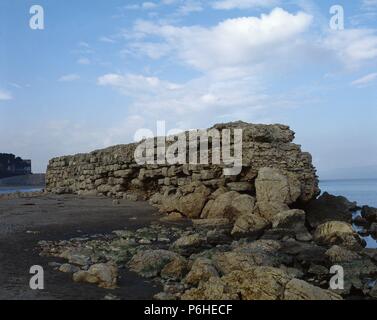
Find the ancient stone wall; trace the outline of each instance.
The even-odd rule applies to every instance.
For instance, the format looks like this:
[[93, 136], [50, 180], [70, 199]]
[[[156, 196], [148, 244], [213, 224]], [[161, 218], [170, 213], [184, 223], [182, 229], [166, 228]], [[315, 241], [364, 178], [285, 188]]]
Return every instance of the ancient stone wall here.
[[140, 199], [148, 199], [156, 193], [172, 192], [175, 188], [186, 186], [192, 183], [201, 184], [211, 193], [222, 187], [228, 190], [255, 196], [256, 191], [255, 182], [259, 170], [264, 167], [279, 169], [298, 189], [298, 200], [305, 202], [318, 195], [318, 182], [310, 154], [301, 151], [300, 146], [293, 143], [294, 133], [285, 125], [257, 125], [240, 122], [221, 124], [212, 127], [221, 131], [225, 129], [242, 129], [242, 170], [240, 174], [235, 176], [225, 176], [223, 171], [224, 165], [192, 165], [188, 164], [178, 165], [140, 165], [135, 162], [134, 153], [139, 144], [120, 145], [84, 154], [54, 158], [49, 163], [46, 178], [46, 188], [48, 192], [57, 193], [71, 193], [83, 195], [102, 195], [117, 198]]

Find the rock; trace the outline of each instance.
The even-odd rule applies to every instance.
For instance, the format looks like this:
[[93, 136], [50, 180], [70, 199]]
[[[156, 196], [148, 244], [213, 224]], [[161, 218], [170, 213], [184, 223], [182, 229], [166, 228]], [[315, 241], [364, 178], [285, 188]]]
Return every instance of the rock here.
[[360, 255], [353, 251], [351, 251], [345, 248], [340, 247], [340, 246], [335, 245], [330, 248], [330, 249], [326, 251], [326, 256], [328, 256], [330, 261], [334, 264], [336, 263], [347, 262], [360, 259], [361, 257]]
[[154, 300], [163, 301], [172, 301], [177, 300], [177, 297], [171, 294], [165, 292], [161, 292], [153, 296]]
[[178, 212], [173, 212], [169, 214], [168, 215], [161, 218], [160, 221], [165, 222], [177, 222], [181, 221], [186, 218], [180, 213]]
[[290, 236], [295, 238], [299, 241], [311, 241], [312, 237], [306, 228], [305, 223], [305, 212], [301, 210], [290, 210], [284, 211], [279, 213], [272, 218], [272, 224], [273, 230], [269, 230], [273, 233], [275, 232], [276, 234], [283, 235], [277, 237], [278, 240], [283, 238], [285, 236]]
[[212, 262], [210, 259], [203, 258], [199, 258], [194, 261], [194, 262], [190, 271], [187, 275], [185, 279], [185, 283], [192, 286], [196, 286], [202, 281], [207, 281], [212, 277], [217, 277], [219, 276], [217, 271]]
[[358, 226], [362, 226], [365, 227], [370, 225], [370, 222], [361, 216], [358, 216], [353, 219], [353, 223]]
[[205, 282], [201, 282], [198, 288], [190, 289], [184, 292], [181, 296], [181, 300], [188, 300], [186, 301], [195, 300], [195, 301], [202, 300], [238, 300], [239, 298], [236, 292], [232, 292], [229, 290], [221, 279], [217, 277], [214, 277], [209, 279], [209, 280]]
[[332, 245], [336, 244], [341, 245], [348, 248], [361, 249], [361, 240], [357, 233], [355, 232], [350, 224], [344, 222], [338, 221], [330, 221], [318, 226], [314, 234], [314, 239], [317, 243], [325, 245]]
[[363, 206], [361, 212], [362, 217], [368, 221], [370, 223], [377, 222], [377, 208], [373, 208], [368, 206]]
[[75, 273], [79, 271], [81, 269], [77, 267], [70, 264], [65, 263], [67, 264], [63, 264], [59, 267], [59, 271], [60, 271], [64, 273]]
[[309, 274], [321, 277], [326, 276], [329, 274], [329, 269], [324, 266], [319, 265], [315, 264], [311, 264], [308, 270], [308, 274]]
[[211, 278], [206, 282], [201, 282], [198, 288], [186, 291], [182, 296], [182, 300], [268, 300], [276, 300], [281, 299], [283, 294], [285, 285], [291, 280], [291, 277], [284, 272], [278, 269], [269, 267], [254, 267], [244, 271], [234, 271], [220, 278]]
[[189, 235], [183, 236], [175, 241], [172, 246], [171, 249], [179, 252], [183, 254], [192, 254], [192, 253], [200, 251], [202, 246], [206, 241], [202, 236], [196, 233]]
[[376, 235], [377, 233], [377, 223], [375, 222], [373, 222], [368, 229], [368, 232], [373, 235]]
[[204, 209], [201, 218], [216, 219], [229, 218], [229, 214], [228, 213], [231, 209], [232, 203], [234, 199], [240, 194], [234, 191], [233, 191], [222, 194], [221, 194], [214, 200], [208, 204], [207, 205]]
[[257, 203], [257, 207], [258, 213], [268, 221], [271, 221], [275, 215], [281, 212], [290, 210], [289, 206], [286, 204], [280, 202], [276, 202], [258, 201]]
[[306, 213], [307, 220], [312, 228], [315, 228], [324, 223], [331, 221], [341, 221], [351, 223], [352, 219], [352, 212], [357, 211], [357, 205], [349, 201], [344, 197], [331, 195], [325, 192], [322, 196], [315, 200], [313, 200], [306, 205], [304, 209]]
[[281, 242], [281, 247], [279, 251], [287, 255], [294, 257], [294, 261], [304, 265], [311, 264], [311, 263], [321, 265], [326, 265], [328, 262], [328, 258], [325, 254], [326, 252], [326, 248], [317, 245], [311, 242], [310, 243], [304, 242], [300, 242], [292, 239], [290, 240]]
[[353, 287], [357, 290], [363, 290], [364, 286], [363, 284], [374, 278], [377, 273], [377, 268], [376, 264], [372, 262], [370, 258], [357, 254], [357, 253], [338, 246], [332, 246], [326, 253], [330, 260], [332, 265], [339, 265], [343, 268], [344, 274], [344, 290], [337, 290], [337, 293], [344, 295], [349, 295]]
[[135, 272], [146, 278], [150, 278], [158, 276], [164, 267], [169, 263], [180, 256], [176, 253], [165, 250], [144, 250], [146, 251], [141, 251], [134, 255], [130, 262], [129, 262], [128, 266], [130, 270]]
[[270, 266], [277, 267], [283, 264], [288, 264], [291, 262], [291, 258], [285, 254], [281, 252], [281, 246], [279, 242], [271, 240], [260, 240], [236, 246], [232, 251], [226, 252], [220, 252], [215, 254], [212, 259], [217, 270], [223, 275], [238, 270], [245, 270], [250, 267], [259, 266]]
[[224, 218], [219, 218], [221, 219], [198, 219], [192, 220], [193, 226], [196, 228], [210, 229], [219, 228], [227, 228], [231, 225], [230, 224], [229, 220]]
[[251, 183], [247, 182], [231, 182], [233, 183], [228, 183], [227, 186], [231, 191], [241, 192], [245, 192], [252, 191], [253, 189], [253, 187]]
[[221, 194], [214, 200], [207, 205], [203, 211], [202, 217], [206, 217], [210, 219], [226, 219], [232, 223], [234, 223], [232, 234], [236, 236], [247, 235], [251, 236], [253, 234], [256, 236], [260, 234], [267, 226], [267, 222], [262, 218], [254, 214], [255, 206], [255, 199], [248, 195], [241, 195], [236, 192], [233, 191]]
[[194, 219], [199, 218], [206, 203], [210, 194], [210, 190], [203, 185], [193, 183], [185, 188], [188, 189], [193, 188], [192, 192], [189, 193], [179, 198], [178, 203], [177, 209], [185, 216], [189, 218]]
[[166, 265], [165, 266], [162, 270], [161, 273], [161, 277], [165, 279], [168, 279], [176, 281], [180, 280], [187, 274], [188, 270], [188, 264], [186, 259], [182, 257], [177, 257]]
[[301, 196], [301, 185], [299, 181], [292, 176], [285, 175], [278, 169], [264, 167], [260, 169], [255, 183], [258, 207], [262, 216], [269, 220], [279, 212], [283, 211], [285, 210], [274, 211], [274, 208], [280, 208], [284, 209], [284, 205], [288, 205], [293, 203]]
[[64, 258], [68, 260], [70, 264], [72, 264], [80, 266], [86, 266], [90, 264], [91, 260], [88, 250], [77, 250], [79, 251], [68, 249], [59, 256], [62, 258]]
[[93, 284], [97, 284], [100, 288], [112, 289], [116, 288], [117, 279], [118, 273], [118, 269], [114, 264], [108, 263], [101, 263], [99, 264], [95, 264], [90, 267], [88, 271], [79, 271], [73, 274], [73, 280], [76, 282], [85, 282]]
[[256, 239], [260, 237], [268, 226], [270, 225], [269, 222], [262, 217], [251, 212], [247, 215], [245, 214], [238, 217], [234, 224], [234, 226], [231, 232], [232, 236], [237, 237], [243, 237], [247, 236], [250, 239]]
[[284, 300], [342, 300], [341, 296], [328, 290], [325, 290], [314, 286], [302, 280], [297, 279], [293, 279], [288, 282], [285, 288], [284, 295]]

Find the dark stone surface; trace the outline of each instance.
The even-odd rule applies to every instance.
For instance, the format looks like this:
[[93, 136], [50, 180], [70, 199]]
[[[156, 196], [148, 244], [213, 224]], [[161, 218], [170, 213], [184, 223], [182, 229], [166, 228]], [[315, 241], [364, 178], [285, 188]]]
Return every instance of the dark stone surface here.
[[304, 209], [306, 213], [307, 220], [311, 228], [315, 228], [321, 224], [325, 223], [329, 221], [343, 221], [348, 223], [352, 223], [352, 212], [356, 212], [358, 208], [356, 203], [351, 202], [344, 197], [340, 196], [334, 196], [326, 192], [317, 199], [310, 202], [306, 205]]

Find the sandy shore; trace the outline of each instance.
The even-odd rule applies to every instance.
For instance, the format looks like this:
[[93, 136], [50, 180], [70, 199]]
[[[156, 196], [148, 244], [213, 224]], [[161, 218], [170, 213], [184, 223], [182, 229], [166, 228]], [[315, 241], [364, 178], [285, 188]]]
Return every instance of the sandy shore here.
[[[93, 285], [77, 284], [72, 281], [70, 275], [54, 271], [47, 263], [51, 262], [60, 262], [52, 258], [40, 257], [36, 249], [39, 240], [61, 240], [95, 234], [110, 233], [115, 229], [126, 227], [130, 229], [147, 226], [151, 221], [156, 220], [157, 211], [144, 202], [133, 202], [123, 201], [118, 205], [114, 205], [111, 199], [103, 198], [49, 195], [37, 196], [39, 197], [0, 200], [0, 299], [103, 299], [106, 294], [110, 293], [122, 299], [151, 299], [155, 293], [162, 291], [152, 282], [148, 282], [135, 274], [125, 270], [120, 271], [119, 289], [113, 290], [100, 289]], [[32, 265], [40, 265], [44, 267], [45, 275], [45, 290], [34, 291], [29, 288], [30, 275], [29, 270]]]

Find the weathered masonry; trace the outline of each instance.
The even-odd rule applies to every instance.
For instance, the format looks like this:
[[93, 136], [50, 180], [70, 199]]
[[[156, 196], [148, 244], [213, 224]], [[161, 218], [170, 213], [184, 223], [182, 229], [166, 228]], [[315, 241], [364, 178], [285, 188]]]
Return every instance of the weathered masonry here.
[[137, 165], [134, 159], [134, 154], [137, 144], [120, 145], [89, 153], [61, 157], [52, 159], [49, 164], [46, 179], [47, 191], [55, 193], [72, 193], [84, 195], [98, 194], [116, 198], [128, 198], [147, 199], [157, 192], [162, 193], [173, 188], [181, 187], [194, 182], [202, 184], [212, 192], [222, 187], [239, 192], [255, 195], [255, 181], [260, 168], [267, 167], [278, 169], [292, 181], [297, 181], [300, 191], [299, 201], [307, 201], [318, 195], [318, 182], [310, 153], [302, 152], [299, 145], [293, 144], [294, 132], [284, 125], [257, 125], [240, 122], [221, 124], [213, 126], [218, 130], [239, 128], [243, 129], [242, 162], [242, 172], [236, 176], [223, 176], [222, 165]]

